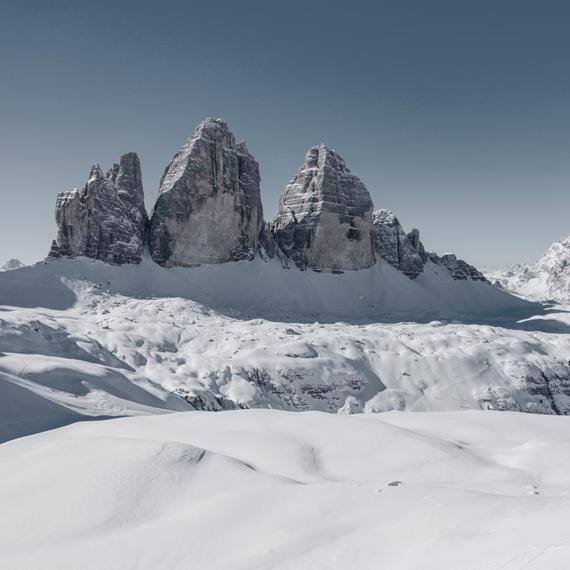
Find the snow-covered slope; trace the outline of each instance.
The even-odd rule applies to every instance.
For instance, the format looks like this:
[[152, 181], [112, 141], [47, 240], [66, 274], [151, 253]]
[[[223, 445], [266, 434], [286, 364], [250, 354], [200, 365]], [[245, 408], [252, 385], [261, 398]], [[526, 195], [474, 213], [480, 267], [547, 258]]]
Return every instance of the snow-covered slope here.
[[15, 570], [101, 570], [266, 570], [350, 569], [421, 570], [437, 568], [460, 570], [566, 570], [570, 556], [568, 536], [570, 468], [570, 418], [487, 412], [409, 413], [345, 416], [317, 413], [286, 413], [273, 410], [248, 410], [215, 414], [200, 412], [83, 423], [0, 445], [0, 567]]
[[54, 259], [0, 277], [0, 304], [30, 307], [69, 308], [77, 301], [79, 282], [85, 282], [88, 289], [137, 298], [179, 297], [189, 299], [231, 316], [254, 317], [283, 321], [306, 322], [335, 322], [341, 320], [356, 322], [400, 321], [404, 320], [427, 321], [436, 318], [472, 320], [509, 318], [531, 314], [538, 309], [535, 305], [512, 296], [482, 281], [454, 280], [446, 270], [428, 261], [422, 275], [413, 281], [382, 260], [369, 269], [336, 274], [301, 271], [294, 267], [285, 270], [277, 259], [267, 261], [257, 258], [253, 261], [200, 266], [191, 268], [158, 268], [148, 257], [142, 264], [117, 266], [83, 258], [78, 260]]
[[[135, 266], [112, 267], [96, 261], [58, 260], [0, 275], [0, 390], [0, 441], [60, 426], [84, 417], [95, 418], [195, 409], [218, 410], [239, 407], [270, 407], [291, 410], [353, 411], [487, 409], [503, 409], [550, 413], [570, 412], [570, 320], [565, 313], [547, 313], [538, 305], [517, 299], [483, 282], [459, 282], [430, 270], [413, 282], [386, 264], [359, 274], [328, 275], [284, 269], [261, 261], [186, 269], [164, 269], [150, 262]], [[261, 270], [268, 271], [269, 286], [258, 278]], [[354, 320], [340, 318], [352, 312]]]
[[516, 265], [503, 270], [490, 271], [486, 272], [487, 278], [492, 281], [498, 281], [502, 287], [531, 300], [549, 301], [570, 306], [570, 234], [551, 245], [542, 258], [532, 265]]

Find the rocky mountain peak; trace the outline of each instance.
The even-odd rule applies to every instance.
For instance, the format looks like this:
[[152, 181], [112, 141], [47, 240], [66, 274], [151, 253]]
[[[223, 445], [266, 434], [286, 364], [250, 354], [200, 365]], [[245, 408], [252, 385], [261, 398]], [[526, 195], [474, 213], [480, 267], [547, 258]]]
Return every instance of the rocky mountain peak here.
[[83, 188], [60, 193], [56, 201], [56, 220], [58, 231], [50, 252], [51, 257], [69, 257], [84, 256], [116, 264], [137, 263], [142, 259], [147, 218], [145, 208], [139, 159], [136, 153], [129, 153], [122, 156], [118, 164], [114, 165], [105, 176], [99, 164], [95, 164], [91, 167], [88, 180]]
[[563, 236], [557, 241], [551, 244], [543, 256], [539, 259], [535, 265], [535, 270], [541, 271], [546, 271], [553, 274], [567, 272], [570, 276], [570, 235]]
[[371, 198], [364, 184], [348, 169], [344, 160], [336, 152], [322, 144], [308, 149], [303, 164], [295, 176], [288, 184], [280, 201], [278, 213], [273, 225], [276, 240], [281, 250], [301, 268], [329, 272], [364, 269], [374, 264], [374, 257], [370, 235], [373, 207]]
[[384, 209], [374, 211], [372, 225], [372, 239], [377, 256], [382, 258], [410, 278], [415, 279], [422, 273], [426, 260], [425, 251], [420, 240], [419, 230], [414, 229], [407, 235], [398, 219], [391, 210]]
[[437, 264], [449, 272], [454, 280], [465, 280], [469, 279], [475, 281], [486, 281], [485, 276], [473, 266], [461, 259], [458, 259], [455, 254], [447, 253], [440, 256], [434, 253], [428, 253], [427, 256], [430, 261]]
[[347, 166], [344, 160], [335, 150], [330, 149], [326, 144], [322, 143], [313, 147], [307, 151], [305, 161], [307, 167], [324, 168], [329, 167], [337, 172], [350, 173], [350, 170]]
[[2, 264], [0, 264], [0, 271], [8, 271], [18, 269], [25, 267], [25, 265], [19, 260], [15, 258], [12, 258]]
[[195, 130], [193, 137], [203, 137], [208, 136], [213, 139], [219, 139], [222, 137], [228, 136], [233, 138], [233, 135], [230, 131], [227, 122], [221, 118], [207, 117], [199, 123]]
[[533, 264], [521, 264], [512, 266], [502, 270], [487, 271], [488, 277], [502, 287], [533, 300], [546, 301], [552, 301], [564, 304], [570, 304], [570, 235], [566, 235], [550, 245], [542, 257]]
[[418, 229], [414, 228], [407, 234], [407, 236], [411, 243], [414, 249], [419, 252], [419, 251], [423, 249], [423, 245], [421, 244], [420, 237], [420, 233]]
[[88, 184], [104, 179], [105, 177], [101, 168], [99, 164], [98, 163], [94, 163], [91, 167], [88, 180]]
[[158, 197], [150, 223], [149, 244], [151, 255], [157, 263], [167, 266], [188, 266], [251, 259], [257, 250], [263, 218], [260, 191], [260, 177], [258, 164], [243, 143], [236, 145], [234, 137], [224, 120], [209, 118], [204, 120], [172, 159], [161, 180]]
[[[422, 273], [427, 262], [434, 262], [450, 273], [454, 279], [485, 279], [476, 269], [452, 255], [439, 256], [425, 251], [417, 228], [406, 233], [394, 213], [386, 208], [374, 211], [370, 194], [360, 179], [350, 171], [344, 159], [334, 150], [322, 144], [309, 148], [298, 171], [285, 187], [274, 223], [264, 223], [260, 191], [259, 165], [243, 141], [237, 143], [225, 120], [211, 117], [203, 120], [175, 154], [164, 172], [150, 223], [146, 214], [140, 162], [136, 152], [125, 153], [104, 175], [99, 164], [93, 164], [85, 187], [58, 194], [56, 205], [57, 234], [50, 256], [85, 256], [117, 264], [139, 262], [147, 245], [154, 262], [164, 266], [191, 266], [253, 259], [257, 255], [266, 260], [277, 257], [285, 268], [294, 263], [299, 269], [333, 273], [366, 269], [382, 259], [413, 280]], [[570, 262], [570, 236], [552, 248], [544, 261], [563, 270]], [[557, 248], [568, 251], [567, 261], [560, 262]]]
[[105, 176], [108, 179], [112, 182], [115, 183], [120, 167], [119, 163], [114, 163], [110, 169], [107, 172]]

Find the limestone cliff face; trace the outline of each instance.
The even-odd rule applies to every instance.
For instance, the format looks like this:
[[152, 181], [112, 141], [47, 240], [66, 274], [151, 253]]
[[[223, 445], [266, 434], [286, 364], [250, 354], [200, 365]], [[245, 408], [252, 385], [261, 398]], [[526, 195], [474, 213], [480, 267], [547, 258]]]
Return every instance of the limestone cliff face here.
[[373, 217], [372, 232], [373, 242], [376, 254], [409, 277], [415, 279], [422, 273], [426, 259], [426, 254], [419, 238], [419, 231], [414, 229], [407, 235], [395, 215], [390, 210], [382, 209], [374, 212]]
[[56, 204], [57, 235], [50, 252], [50, 257], [69, 257], [84, 256], [115, 264], [138, 263], [142, 259], [147, 218], [144, 201], [140, 163], [136, 153], [129, 153], [122, 156], [119, 162], [104, 176], [100, 166], [96, 164], [91, 168], [88, 181], [82, 189], [76, 189], [58, 194]]
[[56, 205], [57, 236], [52, 245], [50, 257], [84, 256], [115, 264], [139, 263], [147, 246], [154, 261], [163, 266], [191, 266], [253, 259], [257, 255], [264, 259], [277, 258], [285, 269], [296, 265], [299, 269], [334, 273], [367, 269], [382, 258], [411, 279], [419, 278], [428, 262], [436, 264], [457, 280], [485, 280], [484, 276], [476, 269], [451, 253], [442, 256], [424, 251], [418, 229], [406, 233], [395, 215], [389, 210], [381, 209], [374, 212], [370, 194], [362, 182], [351, 172], [339, 154], [323, 145], [315, 146], [306, 153], [303, 164], [282, 195], [277, 215], [272, 223], [263, 222], [259, 166], [243, 142], [237, 143], [224, 120], [208, 118], [204, 120], [172, 159], [163, 176], [150, 223], [145, 210], [140, 161], [135, 153], [126, 154], [104, 175], [99, 165], [93, 165], [85, 187], [58, 194]]
[[259, 166], [244, 143], [237, 144], [226, 123], [220, 119], [206, 119], [175, 155], [166, 170], [161, 181], [157, 201], [152, 214], [149, 232], [149, 247], [153, 260], [162, 266], [191, 266], [201, 264], [214, 264], [253, 258], [257, 249], [263, 218], [260, 190]]
[[458, 259], [456, 255], [448, 253], [441, 256], [434, 253], [428, 253], [428, 259], [444, 268], [456, 280], [465, 280], [469, 279], [477, 281], [488, 281], [483, 274], [473, 266], [461, 259]]
[[304, 163], [294, 178], [289, 182], [281, 199], [277, 216], [273, 224], [273, 232], [278, 246], [299, 268], [328, 272], [365, 269], [373, 265], [375, 260], [371, 242], [372, 201], [366, 187], [347, 167], [343, 159], [334, 151], [322, 144], [310, 149], [306, 154]]

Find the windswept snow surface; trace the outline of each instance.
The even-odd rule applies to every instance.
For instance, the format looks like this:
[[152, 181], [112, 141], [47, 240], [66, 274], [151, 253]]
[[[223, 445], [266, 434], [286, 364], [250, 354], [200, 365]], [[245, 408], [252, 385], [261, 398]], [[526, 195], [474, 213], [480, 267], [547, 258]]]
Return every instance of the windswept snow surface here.
[[[486, 283], [456, 282], [432, 265], [414, 282], [382, 263], [365, 271], [332, 276], [289, 269], [261, 261], [184, 269], [164, 269], [146, 261], [142, 265], [118, 267], [82, 260], [58, 260], [0, 274], [0, 443], [0, 567], [12, 570], [157, 570], [358, 569], [566, 570], [570, 556], [570, 418], [553, 415], [570, 413], [570, 315], [516, 298]], [[546, 416], [481, 409], [539, 412]]]
[[[116, 268], [99, 262], [61, 260], [0, 274], [0, 442], [81, 420], [198, 409], [207, 410], [265, 407], [299, 411], [360, 412], [484, 409], [513, 410], [553, 414], [570, 413], [570, 319], [565, 312], [545, 312], [541, 306], [516, 299], [485, 283], [455, 282], [444, 275], [426, 275], [417, 284], [385, 266], [361, 274], [328, 275], [269, 267], [269, 285], [259, 278], [265, 262], [228, 264], [218, 267], [167, 270], [152, 264]], [[350, 308], [356, 313], [352, 322], [332, 319]], [[464, 322], [449, 319], [462, 306]], [[397, 315], [405, 315], [408, 322], [393, 322]], [[442, 317], [445, 298], [450, 304]], [[392, 300], [381, 305], [384, 296]], [[478, 320], [475, 307], [481, 307]]]
[[12, 570], [268, 570], [373, 570], [424, 570], [437, 568], [459, 570], [567, 570], [570, 557], [570, 418], [494, 412], [392, 413], [344, 416], [316, 412], [297, 413], [268, 410], [244, 410], [218, 413], [194, 412], [80, 423], [0, 445], [0, 567]]

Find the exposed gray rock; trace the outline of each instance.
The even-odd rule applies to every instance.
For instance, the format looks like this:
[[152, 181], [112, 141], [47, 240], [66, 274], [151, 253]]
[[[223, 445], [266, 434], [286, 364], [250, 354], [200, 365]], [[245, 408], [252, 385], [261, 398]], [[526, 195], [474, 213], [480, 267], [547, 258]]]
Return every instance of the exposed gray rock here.
[[483, 274], [474, 267], [463, 260], [458, 258], [453, 254], [445, 254], [441, 256], [434, 253], [428, 253], [428, 259], [446, 269], [455, 280], [464, 280], [471, 279], [477, 281], [487, 281]]
[[12, 258], [2, 264], [0, 264], [0, 271], [8, 271], [18, 269], [25, 267], [25, 265], [19, 260], [15, 258]]
[[264, 221], [262, 227], [260, 234], [259, 243], [259, 251], [262, 258], [265, 259], [270, 258], [270, 259], [274, 258], [277, 253], [278, 247], [275, 241], [275, 238], [270, 224]]
[[164, 266], [191, 266], [201, 264], [214, 264], [253, 258], [258, 246], [263, 217], [259, 186], [260, 182], [259, 166], [244, 143], [236, 144], [234, 137], [222, 119], [205, 119], [172, 159], [161, 180], [158, 198], [151, 218], [149, 234], [149, 248], [154, 261]]
[[50, 252], [51, 257], [67, 257], [84, 256], [115, 264], [138, 263], [142, 258], [147, 217], [144, 201], [140, 163], [136, 153], [129, 153], [122, 156], [105, 177], [99, 165], [93, 165], [86, 185], [80, 190], [76, 189], [58, 194], [56, 204], [56, 220], [58, 231]]
[[375, 252], [377, 256], [382, 258], [409, 277], [415, 279], [421, 274], [427, 261], [435, 263], [445, 269], [456, 280], [463, 280], [470, 279], [480, 281], [486, 281], [485, 276], [474, 267], [452, 254], [437, 255], [436, 253], [426, 252], [420, 238], [419, 230], [415, 229], [406, 234], [395, 215], [389, 210], [382, 209], [374, 212], [372, 233]]
[[426, 259], [425, 251], [420, 241], [419, 230], [414, 229], [407, 235], [392, 210], [380, 209], [373, 213], [372, 235], [375, 253], [410, 278], [414, 279], [422, 273]]
[[282, 251], [293, 260], [299, 268], [330, 272], [365, 269], [373, 265], [375, 260], [371, 241], [372, 201], [364, 184], [350, 172], [342, 158], [323, 144], [310, 149], [306, 154], [304, 163], [294, 178], [289, 182], [281, 199], [277, 216], [272, 227], [277, 244]]
[[420, 239], [420, 233], [418, 229], [414, 228], [407, 235], [407, 237], [415, 251], [417, 252], [424, 263], [427, 261], [427, 254], [423, 245]]

